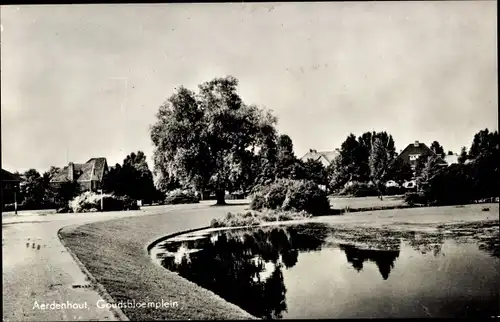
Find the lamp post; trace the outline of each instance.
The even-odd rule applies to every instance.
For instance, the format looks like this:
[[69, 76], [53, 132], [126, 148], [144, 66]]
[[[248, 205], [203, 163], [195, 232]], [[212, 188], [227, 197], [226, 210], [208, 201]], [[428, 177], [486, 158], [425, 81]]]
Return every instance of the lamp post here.
[[99, 194], [100, 192], [101, 197], [100, 201], [101, 205], [101, 212], [103, 212], [103, 191], [102, 189], [98, 189]]
[[15, 215], [19, 214], [17, 212], [17, 185], [14, 185], [14, 201]]

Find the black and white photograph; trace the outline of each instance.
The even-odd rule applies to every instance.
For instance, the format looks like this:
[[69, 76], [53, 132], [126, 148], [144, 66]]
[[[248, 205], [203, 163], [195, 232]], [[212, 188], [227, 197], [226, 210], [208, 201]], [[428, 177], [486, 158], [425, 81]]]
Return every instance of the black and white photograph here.
[[497, 1], [470, 1], [387, 1], [10, 4], [0, 6], [2, 283], [3, 321], [97, 321], [430, 318], [500, 319], [500, 141], [498, 123]]

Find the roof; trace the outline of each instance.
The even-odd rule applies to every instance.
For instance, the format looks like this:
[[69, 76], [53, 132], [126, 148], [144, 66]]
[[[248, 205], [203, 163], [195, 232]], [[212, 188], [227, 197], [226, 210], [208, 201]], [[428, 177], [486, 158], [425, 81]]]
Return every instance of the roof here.
[[2, 182], [7, 181], [13, 181], [17, 182], [21, 180], [15, 175], [7, 170], [1, 169], [1, 180]]
[[312, 159], [316, 161], [320, 161], [322, 160], [328, 163], [329, 164], [331, 164], [335, 158], [339, 155], [339, 151], [336, 150], [332, 151], [322, 151], [310, 150], [309, 152], [304, 155], [301, 159], [303, 161], [307, 161], [308, 159]]
[[431, 149], [424, 143], [423, 143], [416, 141], [415, 143], [411, 143], [397, 156], [399, 157], [403, 156], [407, 154], [425, 154], [429, 155], [436, 156], [440, 162], [441, 163], [445, 163], [446, 161], [444, 160], [439, 156]]
[[[104, 174], [105, 169], [107, 165], [106, 158], [100, 157], [98, 158], [92, 158], [83, 164], [73, 163], [74, 173], [74, 179], [80, 182], [85, 181], [102, 181]], [[68, 171], [68, 166], [65, 166], [52, 176], [51, 182], [61, 182], [69, 180]]]

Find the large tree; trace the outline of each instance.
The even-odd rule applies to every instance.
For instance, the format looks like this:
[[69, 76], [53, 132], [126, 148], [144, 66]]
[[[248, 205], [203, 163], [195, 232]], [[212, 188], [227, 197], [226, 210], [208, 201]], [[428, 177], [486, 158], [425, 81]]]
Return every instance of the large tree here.
[[369, 159], [372, 152], [373, 144], [377, 138], [383, 146], [384, 146], [390, 160], [393, 160], [397, 155], [394, 141], [391, 135], [385, 131], [377, 132], [373, 131], [364, 133], [358, 138], [359, 146], [359, 152], [357, 152], [357, 161], [359, 164], [359, 173], [360, 181], [367, 181], [371, 179], [371, 169]]
[[468, 158], [471, 162], [471, 176], [473, 183], [473, 190], [475, 194], [474, 198], [479, 199], [493, 197], [498, 197], [499, 193], [500, 173], [499, 159], [500, 157], [500, 143], [498, 131], [490, 132], [487, 128], [475, 134], [468, 156]]
[[145, 155], [141, 150], [136, 153], [133, 152], [125, 157], [122, 165], [118, 164], [111, 168], [104, 180], [104, 190], [115, 193], [117, 195], [125, 195], [137, 200], [142, 200], [147, 203], [152, 202], [156, 196], [156, 190], [154, 184], [152, 173], [149, 169]]
[[334, 159], [330, 165], [326, 169], [328, 176], [329, 190], [338, 190], [342, 188], [348, 180], [348, 176], [347, 169], [342, 161], [342, 157], [339, 153]]
[[481, 154], [487, 153], [493, 151], [498, 148], [499, 142], [499, 136], [498, 131], [491, 132], [487, 129], [482, 130], [475, 134], [468, 154], [468, 158], [472, 160], [477, 157]]
[[341, 145], [339, 162], [343, 165], [340, 167], [344, 169], [343, 173], [348, 177], [342, 178], [343, 184], [347, 183], [349, 181], [364, 181], [361, 168], [364, 158], [360, 158], [360, 151], [361, 151], [359, 142], [356, 140], [356, 136], [351, 133]]
[[334, 167], [338, 170], [335, 175], [336, 181], [335, 185], [342, 185], [349, 181], [367, 182], [372, 179], [372, 170], [370, 164], [370, 157], [372, 153], [372, 148], [373, 142], [377, 139], [384, 146], [390, 160], [394, 159], [397, 155], [393, 138], [386, 131], [378, 132], [373, 131], [371, 132], [366, 132], [357, 138], [354, 134], [350, 134], [342, 144], [340, 150], [340, 154], [337, 165]]
[[370, 175], [371, 179], [375, 185], [379, 193], [379, 198], [383, 200], [382, 194], [382, 190], [385, 182], [390, 172], [390, 169], [394, 161], [395, 156], [392, 150], [393, 146], [391, 146], [388, 139], [384, 144], [381, 138], [375, 136], [371, 146], [371, 152], [369, 158]]
[[[53, 201], [57, 203], [57, 200], [60, 199], [59, 196], [59, 192], [66, 196], [66, 192], [60, 191], [59, 187], [55, 188], [51, 183], [51, 180], [54, 176], [56, 174], [60, 171], [60, 168], [53, 166], [51, 166], [47, 171], [43, 173], [42, 178], [42, 184], [44, 188], [45, 192], [45, 196], [44, 199]], [[66, 183], [64, 186], [67, 187]], [[66, 189], [63, 190], [66, 191]]]
[[44, 186], [44, 182], [42, 177], [39, 172], [35, 169], [28, 169], [24, 174], [24, 180], [20, 182], [20, 193], [23, 200], [26, 206], [33, 209], [37, 207], [42, 206], [45, 200], [46, 196], [46, 190]]
[[304, 163], [299, 160], [294, 153], [293, 148], [293, 143], [290, 137], [286, 134], [282, 134], [278, 137], [277, 148], [277, 158], [275, 168], [275, 172], [276, 178], [282, 178], [293, 179], [298, 180], [307, 178], [306, 171]]
[[438, 141], [433, 141], [430, 146], [430, 148], [435, 154], [444, 159], [446, 154], [445, 153], [443, 146], [442, 147]]
[[254, 183], [257, 184], [268, 184], [274, 181], [276, 177], [276, 166], [278, 158], [278, 141], [277, 135], [275, 131], [271, 131], [268, 133], [263, 133], [264, 137], [263, 144], [258, 153], [257, 158], [253, 164], [253, 172], [256, 176]]
[[430, 183], [434, 178], [444, 167], [439, 163], [438, 159], [439, 155], [435, 156], [430, 156], [423, 158], [423, 162], [417, 177], [416, 179], [419, 190], [424, 191], [428, 191]]
[[458, 157], [458, 160], [457, 160], [459, 164], [464, 164], [468, 157], [468, 155], [466, 147], [465, 146], [461, 148], [461, 151]]
[[317, 184], [320, 185], [328, 185], [328, 175], [326, 169], [323, 165], [319, 160], [308, 159], [304, 164], [305, 173], [306, 179], [313, 181]]
[[222, 78], [216, 78], [200, 85], [198, 95], [183, 87], [178, 88], [159, 109], [156, 122], [151, 128], [151, 138], [155, 147], [154, 156], [155, 168], [157, 172], [171, 174], [200, 191], [210, 188], [216, 191], [217, 204], [225, 204], [225, 190], [237, 190], [248, 164], [250, 152], [253, 156], [263, 144], [269, 132], [273, 132], [277, 120], [270, 112], [252, 105], [245, 105], [237, 93], [238, 80], [230, 76]]

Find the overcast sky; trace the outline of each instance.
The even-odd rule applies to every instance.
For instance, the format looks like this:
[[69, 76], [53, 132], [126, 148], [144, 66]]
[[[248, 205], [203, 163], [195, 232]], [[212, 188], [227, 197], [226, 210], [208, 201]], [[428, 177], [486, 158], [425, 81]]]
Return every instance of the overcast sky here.
[[142, 150], [150, 157], [153, 149], [149, 134], [149, 125], [153, 123], [159, 106], [180, 84], [196, 91], [199, 83], [225, 75], [233, 75], [240, 80], [239, 92], [245, 102], [271, 108], [279, 119], [278, 131], [291, 135], [299, 158], [309, 149], [332, 150], [338, 147], [350, 132], [358, 135], [371, 130], [386, 130], [394, 137], [398, 151], [417, 139], [428, 144], [437, 139], [447, 150], [459, 151], [461, 146], [470, 146], [474, 133], [485, 128], [498, 129], [498, 109], [496, 27], [496, 2], [490, 1], [435, 2], [341, 2], [303, 3], [107, 5], [1, 6], [1, 104], [2, 168], [12, 171], [34, 168], [44, 172], [50, 165], [63, 166], [69, 161], [84, 163], [92, 157], [106, 156], [110, 165], [120, 162], [132, 151]]

